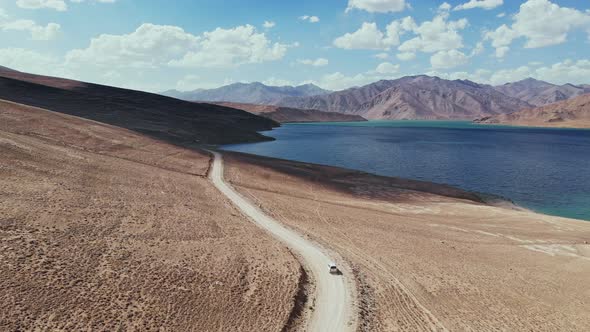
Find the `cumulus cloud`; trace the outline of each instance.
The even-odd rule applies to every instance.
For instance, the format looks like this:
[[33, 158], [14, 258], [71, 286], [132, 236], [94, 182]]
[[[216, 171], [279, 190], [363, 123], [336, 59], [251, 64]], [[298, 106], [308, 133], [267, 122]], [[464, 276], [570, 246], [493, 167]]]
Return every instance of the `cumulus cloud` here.
[[320, 21], [320, 18], [318, 16], [308, 15], [304, 15], [299, 17], [299, 20], [306, 21], [310, 23], [316, 23]]
[[500, 85], [509, 82], [514, 82], [531, 77], [536, 79], [558, 84], [564, 84], [568, 83], [577, 84], [587, 84], [590, 76], [590, 59], [582, 59], [580, 60], [567, 60], [550, 65], [545, 65], [537, 63], [531, 64], [514, 68], [509, 68], [492, 71], [484, 69], [479, 69], [472, 73], [464, 72], [454, 72], [448, 73], [432, 72], [427, 74], [434, 75], [448, 79], [469, 79], [477, 82], [495, 85]]
[[389, 62], [383, 62], [376, 67], [375, 71], [380, 74], [394, 74], [398, 72], [400, 68], [400, 64], [393, 64]]
[[389, 58], [389, 54], [384, 52], [376, 54], [375, 53], [374, 57], [380, 59], [384, 60], [385, 59]]
[[455, 7], [454, 10], [464, 10], [477, 8], [481, 8], [487, 10], [493, 9], [502, 5], [503, 5], [503, 0], [470, 0], [469, 2], [465, 3], [462, 4]]
[[402, 11], [406, 8], [406, 4], [405, 0], [349, 0], [348, 5], [346, 12], [356, 9], [364, 10], [368, 12], [377, 13], [398, 12]]
[[90, 45], [84, 49], [76, 49], [67, 53], [66, 60], [69, 64], [88, 64], [121, 67], [135, 67], [154, 68], [185, 55], [187, 51], [197, 49], [202, 38], [186, 32], [181, 28], [173, 26], [157, 25], [147, 23], [140, 26], [132, 33], [120, 35], [103, 34], [91, 40]]
[[386, 26], [385, 33], [379, 30], [376, 23], [364, 22], [361, 27], [356, 32], [349, 33], [337, 38], [333, 41], [333, 45], [339, 48], [348, 49], [380, 49], [387, 50], [392, 46], [400, 45], [400, 36], [406, 32], [415, 28], [415, 23], [411, 17], [407, 17], [401, 20], [395, 20]]
[[58, 35], [60, 31], [60, 25], [55, 23], [50, 23], [45, 26], [38, 25], [38, 24], [31, 20], [26, 20], [21, 19], [4, 23], [0, 23], [0, 29], [7, 31], [25, 31], [31, 34], [31, 38], [34, 40], [41, 40], [46, 41], [55, 39]]
[[432, 67], [435, 69], [447, 69], [456, 67], [468, 63], [469, 57], [462, 52], [455, 49], [451, 49], [453, 50], [440, 51], [431, 56], [430, 62]]
[[414, 53], [418, 51], [428, 53], [432, 53], [462, 48], [463, 46], [463, 39], [459, 31], [467, 27], [468, 23], [467, 19], [461, 19], [454, 21], [448, 21], [449, 14], [446, 10], [438, 14], [430, 21], [426, 21], [418, 26], [413, 26], [411, 30], [418, 36], [406, 41], [399, 46], [399, 51], [407, 53]]
[[416, 54], [413, 52], [401, 52], [396, 55], [396, 57], [400, 60], [404, 61], [408, 61], [412, 60], [416, 58]]
[[311, 66], [318, 67], [325, 66], [329, 64], [329, 60], [324, 58], [318, 58], [314, 60], [312, 59], [301, 59], [297, 60], [298, 63]]
[[28, 9], [53, 9], [59, 11], [67, 11], [67, 3], [63, 0], [17, 0], [16, 4], [21, 8]]
[[306, 81], [305, 83], [313, 83], [323, 88], [336, 91], [346, 89], [352, 87], [366, 85], [382, 79], [393, 79], [399, 77], [400, 64], [393, 64], [389, 62], [382, 62], [375, 69], [354, 75], [347, 75], [340, 72], [336, 72], [324, 75], [317, 80]]
[[590, 12], [583, 12], [573, 8], [562, 7], [547, 0], [529, 0], [520, 6], [519, 12], [513, 18], [514, 21], [510, 27], [504, 24], [495, 30], [485, 33], [485, 40], [491, 40], [492, 45], [496, 50], [496, 56], [501, 58], [505, 56], [514, 40], [518, 38], [526, 38], [525, 48], [537, 48], [560, 44], [566, 41], [569, 33], [576, 29], [585, 29], [590, 34]]
[[230, 29], [218, 28], [198, 36], [188, 33], [179, 27], [149, 24], [143, 24], [130, 34], [116, 35], [104, 34], [92, 39], [88, 48], [73, 50], [67, 53], [66, 59], [69, 64], [88, 64], [121, 67], [154, 68], [164, 65], [169, 65], [179, 67], [230, 67], [250, 63], [257, 63], [281, 59], [290, 45], [274, 43], [267, 39], [264, 33], [260, 33], [251, 25], [240, 26]]
[[[58, 11], [66, 11], [68, 8], [67, 2], [64, 0], [17, 0], [16, 3], [18, 7], [26, 9], [52, 9]], [[116, 0], [91, 0], [99, 3], [112, 3], [116, 2]], [[84, 0], [70, 0], [70, 2], [77, 3], [81, 3], [86, 1]]]
[[42, 54], [38, 52], [20, 48], [5, 48], [0, 50], [0, 64], [13, 69], [45, 75], [66, 76], [66, 74], [60, 59], [46, 53]]
[[181, 59], [169, 61], [169, 65], [183, 67], [230, 67], [238, 65], [253, 63], [258, 63], [282, 59], [291, 45], [271, 42], [264, 33], [258, 33], [252, 25], [245, 25], [229, 29], [218, 28], [213, 31], [204, 33], [198, 44], [198, 49], [187, 53]]
[[286, 80], [274, 77], [270, 77], [262, 82], [264, 84], [268, 86], [292, 86], [296, 85], [296, 84], [289, 80]]
[[267, 28], [272, 28], [277, 25], [276, 24], [276, 23], [272, 21], [266, 21], [263, 23], [263, 27], [269, 29]]

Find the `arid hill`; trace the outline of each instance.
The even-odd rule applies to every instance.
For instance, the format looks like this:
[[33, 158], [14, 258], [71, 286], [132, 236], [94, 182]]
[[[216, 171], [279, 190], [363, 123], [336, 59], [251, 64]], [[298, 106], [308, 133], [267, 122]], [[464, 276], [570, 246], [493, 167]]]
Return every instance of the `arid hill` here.
[[155, 94], [105, 86], [58, 78], [29, 74], [11, 70], [0, 69], [0, 99], [6, 100], [85, 118], [129, 129], [171, 142], [185, 145], [195, 143], [229, 143], [259, 141], [270, 139], [256, 132], [279, 126], [276, 122], [242, 111], [216, 105], [193, 103]]
[[524, 80], [495, 87], [495, 89], [509, 96], [520, 99], [529, 103], [534, 106], [542, 106], [564, 100], [570, 99], [590, 92], [590, 86], [569, 84], [557, 85], [542, 81], [530, 78]]
[[264, 117], [268, 118], [280, 123], [323, 122], [344, 122], [367, 121], [363, 117], [356, 115], [333, 112], [328, 112], [306, 109], [300, 109], [269, 105], [263, 105], [225, 102], [217, 103], [217, 104], [228, 107], [239, 109]]
[[493, 124], [501, 124], [529, 126], [556, 127], [590, 128], [590, 94], [586, 94], [578, 97], [536, 108], [528, 109], [523, 110], [509, 114], [482, 118], [474, 121], [478, 123]]
[[192, 91], [184, 92], [173, 90], [169, 90], [161, 94], [189, 101], [214, 102], [230, 102], [260, 104], [273, 104], [286, 97], [290, 97], [311, 96], [325, 94], [330, 92], [312, 84], [306, 84], [298, 86], [269, 86], [259, 82], [251, 83], [236, 83], [213, 89], [199, 89]]
[[281, 331], [289, 323], [302, 276], [298, 261], [286, 248], [240, 214], [207, 179], [210, 155], [158, 141], [132, 131], [72, 116], [0, 100], [0, 267], [0, 331]]
[[509, 113], [531, 105], [516, 98], [509, 97], [495, 90], [492, 86], [479, 84], [469, 81], [459, 80], [451, 81], [422, 75], [402, 78], [390, 81], [384, 80], [358, 88], [353, 88], [324, 95], [309, 97], [295, 97], [285, 98], [276, 104], [283, 106], [312, 109], [360, 115], [368, 119], [473, 119], [484, 116]]

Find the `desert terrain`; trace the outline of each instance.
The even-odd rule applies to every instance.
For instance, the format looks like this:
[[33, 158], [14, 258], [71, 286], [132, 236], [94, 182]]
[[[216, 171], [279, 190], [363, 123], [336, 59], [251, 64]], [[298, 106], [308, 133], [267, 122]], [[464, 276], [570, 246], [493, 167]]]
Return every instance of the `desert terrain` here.
[[590, 128], [590, 94], [585, 94], [580, 96], [535, 108], [524, 109], [520, 111], [509, 114], [488, 117], [476, 120], [474, 122], [485, 124], [500, 124], [526, 126], [548, 127], [561, 128]]
[[280, 243], [243, 217], [206, 177], [210, 161], [209, 155], [163, 143], [127, 130], [88, 120], [0, 100], [0, 260], [0, 331], [279, 331], [290, 326], [303, 273], [297, 259]]
[[258, 133], [258, 131], [269, 130], [279, 125], [275, 122], [243, 111], [217, 105], [184, 101], [156, 94], [107, 86], [54, 77], [38, 75], [0, 68], [0, 99], [76, 116], [132, 130], [160, 140], [183, 146], [206, 143], [221, 144], [265, 141], [271, 139]]
[[590, 291], [584, 286], [590, 274], [590, 223], [548, 216], [511, 208], [486, 205], [476, 197], [445, 186], [381, 177], [330, 167], [224, 152], [226, 179], [239, 191], [271, 216], [339, 254], [352, 266], [358, 287], [361, 331], [425, 331], [429, 330], [476, 331], [582, 331], [590, 329], [589, 311]]

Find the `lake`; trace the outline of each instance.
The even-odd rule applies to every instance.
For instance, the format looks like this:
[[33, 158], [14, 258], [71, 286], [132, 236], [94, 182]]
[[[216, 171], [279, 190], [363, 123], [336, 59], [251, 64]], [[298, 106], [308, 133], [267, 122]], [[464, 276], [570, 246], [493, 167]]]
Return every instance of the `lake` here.
[[368, 121], [370, 122], [338, 123], [289, 124], [263, 134], [276, 138], [276, 141], [250, 144], [226, 145], [223, 149], [273, 157], [349, 168], [377, 174], [448, 184], [471, 191], [496, 195], [507, 198], [519, 205], [543, 213], [580, 219], [590, 220], [590, 130], [555, 129], [477, 125], [469, 122], [427, 121]]

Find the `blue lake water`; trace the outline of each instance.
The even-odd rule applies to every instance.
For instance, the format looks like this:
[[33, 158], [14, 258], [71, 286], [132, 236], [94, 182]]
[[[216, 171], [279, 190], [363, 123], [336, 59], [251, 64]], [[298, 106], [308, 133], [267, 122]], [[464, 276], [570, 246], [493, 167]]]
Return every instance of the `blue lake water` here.
[[274, 137], [276, 141], [251, 144], [226, 145], [223, 149], [293, 160], [345, 167], [382, 175], [401, 177], [448, 184], [468, 190], [497, 195], [507, 198], [524, 207], [544, 213], [580, 219], [590, 220], [590, 130], [552, 129], [478, 125], [467, 122], [399, 121], [371, 121], [357, 123], [289, 124], [264, 134]]

